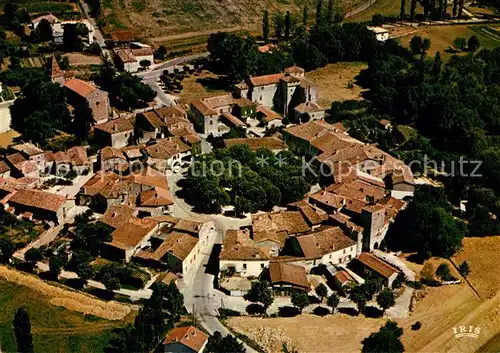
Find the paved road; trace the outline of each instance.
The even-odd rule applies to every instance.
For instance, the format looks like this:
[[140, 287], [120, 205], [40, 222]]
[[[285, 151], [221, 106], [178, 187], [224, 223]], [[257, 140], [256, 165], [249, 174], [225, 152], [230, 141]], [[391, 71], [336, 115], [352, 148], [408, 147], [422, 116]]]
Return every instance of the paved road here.
[[91, 10], [88, 4], [83, 0], [79, 0], [82, 9], [83, 9], [85, 17], [86, 17], [92, 26], [94, 31], [94, 36], [97, 42], [100, 45], [101, 49], [102, 56], [111, 59], [111, 56], [109, 52], [106, 48], [106, 44], [104, 38], [104, 37], [97, 24], [96, 20], [92, 17], [91, 16]]
[[195, 54], [187, 56], [175, 58], [165, 62], [158, 64], [152, 65], [148, 71], [136, 73], [136, 77], [137, 76], [144, 79], [158, 78], [162, 73], [165, 70], [184, 63], [189, 61], [208, 56], [209, 55], [208, 51], [203, 53]]

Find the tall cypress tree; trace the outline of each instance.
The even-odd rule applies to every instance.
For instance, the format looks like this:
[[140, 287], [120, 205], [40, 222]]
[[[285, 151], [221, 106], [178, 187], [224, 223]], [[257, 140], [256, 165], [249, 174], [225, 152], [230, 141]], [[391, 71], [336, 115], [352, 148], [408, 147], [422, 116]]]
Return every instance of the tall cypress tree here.
[[19, 353], [33, 353], [34, 351], [32, 338], [31, 331], [31, 326], [28, 314], [24, 308], [19, 308], [16, 312], [15, 317], [13, 323], [18, 350]]
[[303, 26], [305, 27], [307, 26], [308, 18], [309, 20], [308, 6], [306, 5], [303, 9], [303, 13], [302, 20]]
[[456, 17], [457, 16], [458, 8], [459, 0], [453, 0], [453, 8], [452, 13], [453, 11], [453, 17]]
[[266, 44], [269, 40], [270, 25], [269, 24], [269, 14], [267, 10], [265, 10], [263, 14], [263, 38]]
[[285, 25], [284, 34], [285, 40], [288, 40], [290, 38], [291, 30], [291, 18], [290, 11], [287, 11], [285, 15]]
[[322, 0], [317, 0], [316, 18], [316, 26], [321, 26], [322, 22]]
[[327, 23], [330, 24], [332, 23], [334, 14], [334, 0], [328, 0], [327, 12], [326, 19]]
[[406, 14], [405, 15], [406, 7], [406, 0], [401, 0], [400, 5], [400, 18], [402, 22], [405, 18]]
[[417, 0], [411, 0], [410, 15], [411, 22], [415, 20], [415, 13], [417, 4]]
[[464, 0], [458, 0], [458, 17], [461, 18], [463, 14]]

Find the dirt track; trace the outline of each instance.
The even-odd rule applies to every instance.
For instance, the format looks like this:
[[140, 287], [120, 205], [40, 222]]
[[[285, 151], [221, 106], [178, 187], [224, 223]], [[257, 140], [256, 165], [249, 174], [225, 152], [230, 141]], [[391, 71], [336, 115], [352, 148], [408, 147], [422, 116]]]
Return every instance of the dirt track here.
[[65, 308], [71, 310], [100, 317], [109, 320], [121, 320], [131, 312], [133, 307], [113, 301], [105, 302], [84, 294], [68, 290], [53, 286], [35, 277], [9, 268], [4, 266], [0, 266], [0, 277], [10, 282], [20, 285], [26, 286], [43, 294], [50, 298], [50, 303], [56, 306], [60, 306]]

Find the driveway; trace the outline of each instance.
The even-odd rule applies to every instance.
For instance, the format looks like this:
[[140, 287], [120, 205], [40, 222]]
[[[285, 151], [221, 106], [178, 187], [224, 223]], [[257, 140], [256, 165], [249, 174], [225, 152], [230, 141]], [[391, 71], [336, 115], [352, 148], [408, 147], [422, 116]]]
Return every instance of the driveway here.
[[81, 8], [82, 8], [85, 16], [93, 28], [94, 34], [94, 36], [97, 42], [101, 48], [101, 52], [103, 56], [109, 58], [112, 62], [110, 53], [109, 52], [107, 48], [106, 50], [106, 44], [104, 38], [104, 37], [97, 24], [96, 20], [92, 17], [91, 16], [90, 12], [91, 12], [89, 5], [83, 0], [79, 0]]

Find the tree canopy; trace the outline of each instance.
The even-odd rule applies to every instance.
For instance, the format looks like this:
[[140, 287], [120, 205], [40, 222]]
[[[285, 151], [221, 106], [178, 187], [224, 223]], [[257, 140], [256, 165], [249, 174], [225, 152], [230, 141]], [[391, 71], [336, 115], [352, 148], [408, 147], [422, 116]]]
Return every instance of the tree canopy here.
[[397, 326], [397, 323], [389, 320], [377, 333], [373, 333], [362, 341], [363, 346], [362, 353], [402, 353], [404, 350], [403, 344], [401, 343], [400, 338], [403, 333], [403, 329]]
[[238, 145], [225, 149], [220, 149], [209, 155], [203, 155], [190, 167], [186, 183], [187, 200], [202, 212], [211, 213], [219, 213], [223, 206], [233, 205], [237, 215], [260, 210], [271, 210], [273, 206], [283, 205], [301, 200], [309, 190], [310, 185], [317, 182], [317, 178], [310, 172], [303, 178], [301, 160], [290, 152], [284, 151], [275, 156], [272, 152], [266, 149], [260, 149], [255, 152], [251, 151], [247, 145]]

